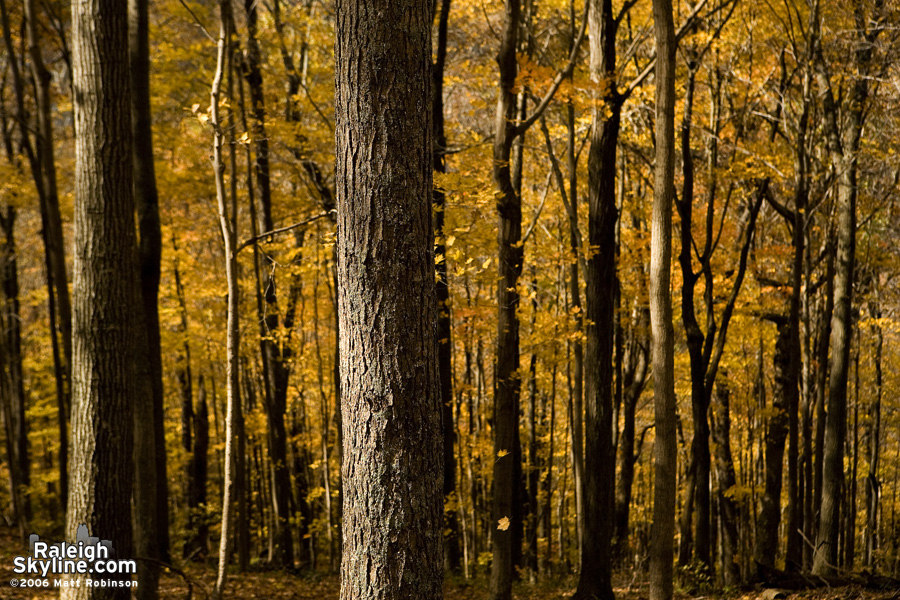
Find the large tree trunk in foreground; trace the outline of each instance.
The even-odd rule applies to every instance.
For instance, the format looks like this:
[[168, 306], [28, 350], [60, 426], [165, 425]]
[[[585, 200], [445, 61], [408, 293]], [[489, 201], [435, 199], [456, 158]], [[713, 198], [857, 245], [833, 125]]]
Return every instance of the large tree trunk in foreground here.
[[[126, 4], [115, 0], [79, 0], [73, 3], [74, 87], [76, 136], [74, 306], [72, 458], [70, 466], [71, 485], [68, 506], [67, 539], [74, 542], [79, 524], [86, 524], [91, 535], [110, 540], [118, 559], [132, 554], [131, 495], [133, 464], [132, 402], [138, 391], [135, 387], [135, 328], [133, 314], [137, 291], [130, 115], [130, 99]], [[63, 589], [62, 598], [130, 598], [129, 588], [91, 588], [83, 586]]]
[[435, 336], [436, 308], [431, 200], [432, 185], [431, 60], [431, 0], [339, 0], [336, 5], [336, 117], [338, 224], [338, 305], [340, 329], [343, 442], [343, 520], [342, 599], [439, 600], [442, 596], [443, 457], [437, 347]]
[[671, 215], [674, 192], [674, 169], [675, 41], [671, 0], [652, 0], [657, 50], [656, 79], [656, 158], [651, 240], [650, 302], [656, 435], [654, 447], [655, 471], [653, 518], [650, 547], [650, 600], [670, 600], [673, 595], [673, 546], [677, 464], [676, 431], [676, 401], [674, 391], [674, 341], [670, 284], [671, 242]]

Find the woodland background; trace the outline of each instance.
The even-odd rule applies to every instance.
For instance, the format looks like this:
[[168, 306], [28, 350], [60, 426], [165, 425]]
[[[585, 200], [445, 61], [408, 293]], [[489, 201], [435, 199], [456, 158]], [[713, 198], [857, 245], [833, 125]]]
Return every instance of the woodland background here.
[[[676, 210], [672, 229], [678, 455], [678, 578], [686, 589], [739, 586], [770, 570], [811, 570], [824, 493], [838, 505], [830, 573], [858, 571], [900, 576], [900, 380], [898, 125], [900, 5], [884, 0], [703, 1], [677, 4]], [[441, 318], [438, 325], [444, 399], [446, 568], [467, 580], [491, 569], [493, 529], [512, 527], [512, 563], [527, 582], [578, 571], [585, 518], [582, 478], [599, 471], [616, 483], [609, 513], [612, 560], [624, 572], [646, 571], [654, 480], [650, 451], [654, 443], [648, 289], [654, 154], [653, 25], [649, 1], [590, 2], [604, 26], [605, 63], [589, 65], [589, 45], [601, 42], [600, 28], [586, 25], [582, 6], [559, 0], [508, 2], [441, 0], [435, 7], [436, 136], [434, 217]], [[226, 364], [226, 279], [211, 153], [210, 92], [222, 6], [233, 33], [221, 101], [226, 141], [226, 194], [236, 210], [241, 341], [234, 562], [239, 570], [273, 567], [331, 573], [341, 564], [341, 440], [334, 260], [334, 5], [324, 0], [216, 2], [152, 0], [149, 14], [150, 90], [161, 253], [158, 300], [161, 388], [155, 436], [161, 442], [156, 482], [167, 498], [160, 511], [164, 562], [214, 560], [222, 508]], [[4, 427], [3, 518], [21, 533], [61, 534], [65, 511], [71, 320], [67, 285], [71, 274], [74, 152], [69, 5], [55, 0], [1, 1], [4, 44], [0, 57], [2, 320], [0, 396]], [[612, 268], [599, 292], [609, 308], [608, 348], [586, 347], [585, 270], [598, 255]], [[497, 180], [497, 106], [504, 74], [515, 113], [505, 182]], [[499, 461], [508, 461], [512, 512], [505, 524], [492, 518], [492, 484]], [[607, 411], [610, 437], [605, 463], [583, 446], [599, 428], [595, 410]], [[585, 387], [585, 364], [600, 361], [601, 387]], [[512, 67], [496, 60], [513, 22]], [[515, 437], [509, 448], [494, 445], [499, 426]], [[848, 264], [851, 301], [839, 290]]]

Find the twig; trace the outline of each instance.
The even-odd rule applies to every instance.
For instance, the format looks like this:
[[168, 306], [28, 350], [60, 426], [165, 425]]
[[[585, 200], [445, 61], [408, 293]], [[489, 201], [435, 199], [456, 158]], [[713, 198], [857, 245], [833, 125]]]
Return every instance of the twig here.
[[298, 228], [330, 215], [336, 212], [333, 208], [332, 210], [320, 213], [304, 220], [285, 227], [280, 228], [269, 231], [250, 238], [238, 245], [234, 253], [237, 254], [243, 249], [263, 239]]
[[200, 20], [196, 14], [187, 4], [184, 0], [179, 0], [181, 4], [188, 12], [194, 20], [196, 24], [210, 41], [217, 44], [217, 41], [203, 24]]

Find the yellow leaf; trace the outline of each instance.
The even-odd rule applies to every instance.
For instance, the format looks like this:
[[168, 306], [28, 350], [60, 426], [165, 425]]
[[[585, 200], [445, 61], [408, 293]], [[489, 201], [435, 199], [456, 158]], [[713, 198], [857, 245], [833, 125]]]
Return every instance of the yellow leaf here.
[[509, 453], [509, 451], [504, 449], [500, 449], [497, 454], [498, 458], [501, 458], [508, 455]]
[[486, 269], [490, 266], [491, 260], [489, 257], [483, 264], [482, 267], [482, 269]]
[[250, 140], [249, 133], [245, 131], [238, 140], [238, 143], [245, 144], [249, 144]]
[[497, 529], [503, 531], [509, 530], [508, 529], [510, 525], [510, 521], [508, 517], [503, 517], [498, 521], [498, 525]]

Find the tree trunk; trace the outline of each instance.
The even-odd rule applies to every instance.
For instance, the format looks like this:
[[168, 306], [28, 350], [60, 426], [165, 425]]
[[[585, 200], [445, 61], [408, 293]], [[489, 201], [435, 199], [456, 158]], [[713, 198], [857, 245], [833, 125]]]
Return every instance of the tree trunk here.
[[[226, 582], [226, 569], [229, 553], [229, 538], [231, 530], [231, 509], [236, 477], [240, 488], [243, 484], [243, 472], [235, 467], [243, 464], [243, 429], [241, 419], [239, 350], [240, 346], [239, 301], [236, 248], [237, 240], [237, 199], [232, 195], [230, 203], [227, 195], [224, 177], [226, 168], [223, 155], [225, 135], [219, 111], [222, 79], [225, 74], [228, 50], [232, 36], [229, 25], [231, 21], [231, 0], [220, 0], [219, 36], [217, 42], [217, 64], [211, 89], [209, 121], [213, 129], [213, 164], [217, 203], [217, 214], [223, 242], [227, 290], [226, 357], [226, 401], [224, 466], [221, 525], [219, 543], [217, 577], [212, 596], [214, 600], [221, 600]], [[239, 522], [246, 522], [243, 517], [239, 498]], [[234, 448], [235, 437], [238, 442], [238, 449]]]
[[[26, 400], [22, 359], [22, 327], [19, 297], [18, 262], [15, 237], [16, 207], [11, 203], [0, 210], [0, 228], [3, 234], [3, 240], [0, 246], [0, 289], [2, 293], [0, 300], [0, 326], [5, 334], [0, 339], [0, 400], [6, 436], [8, 468], [10, 483], [10, 497], [13, 508], [13, 513], [22, 541], [28, 533], [31, 516], [31, 506], [28, 490], [31, 468], [26, 411]], [[19, 167], [11, 129], [5, 106], [0, 106], [0, 130], [7, 161], [10, 166]], [[52, 487], [48, 483], [47, 491], [52, 493]], [[14, 191], [10, 198], [15, 199], [17, 195]]]
[[[589, 245], [596, 250], [587, 261], [585, 272], [586, 332], [584, 372], [585, 440], [582, 504], [584, 513], [579, 583], [574, 598], [596, 598], [610, 600], [614, 597], [611, 583], [613, 521], [609, 518], [615, 508], [615, 449], [612, 438], [613, 420], [613, 372], [615, 316], [614, 294], [610, 293], [616, 286], [615, 224], [618, 217], [615, 192], [616, 152], [620, 121], [620, 99], [615, 85], [609, 85], [593, 111], [592, 140], [588, 161], [589, 183]], [[591, 79], [596, 83], [615, 80], [615, 45], [617, 24], [613, 16], [611, 0], [593, 0], [589, 9]]]
[[[91, 535], [111, 541], [118, 559], [132, 555], [131, 497], [133, 466], [132, 402], [138, 392], [135, 381], [136, 333], [133, 316], [137, 286], [131, 144], [127, 4], [113, 0], [84, 0], [73, 3], [73, 31], [76, 149], [75, 201], [74, 328], [71, 494], [68, 501], [67, 539], [74, 542], [80, 525], [85, 523]], [[62, 598], [130, 598], [129, 588], [98, 588], [82, 586], [63, 588]]]
[[[287, 447], [285, 422], [287, 389], [290, 372], [289, 363], [291, 351], [288, 338], [281, 343], [277, 339], [280, 331], [289, 332], [289, 328], [282, 329], [274, 271], [266, 264], [264, 280], [257, 292], [265, 301], [260, 303], [263, 314], [259, 315], [261, 352], [264, 372], [265, 404], [269, 455], [274, 473], [271, 479], [273, 508], [275, 513], [274, 526], [275, 553], [268, 557], [287, 569], [293, 566], [293, 538], [290, 523], [291, 485], [287, 459]], [[260, 50], [257, 37], [258, 21], [258, 1], [245, 0], [244, 5], [247, 21], [247, 48], [241, 63], [250, 94], [252, 119], [249, 132], [255, 149], [255, 170], [257, 191], [255, 211], [254, 236], [273, 230], [271, 183], [268, 138]]]
[[518, 280], [522, 270], [524, 250], [521, 244], [521, 199], [516, 195], [511, 176], [510, 161], [516, 112], [515, 83], [518, 71], [516, 54], [520, 14], [520, 0], [508, 0], [505, 4], [505, 22], [497, 58], [500, 74], [495, 126], [493, 178], [500, 222], [498, 229], [498, 261], [499, 265], [497, 338], [493, 424], [494, 434], [493, 499], [491, 536], [492, 552], [490, 594], [491, 600], [510, 600], [513, 575], [513, 541], [509, 521], [513, 516], [517, 483], [515, 476], [515, 462], [520, 459], [516, 451], [520, 446], [518, 429], [520, 385], [518, 374], [519, 362], [519, 325], [516, 313], [519, 305]]
[[[451, 307], [447, 273], [446, 245], [444, 231], [446, 203], [443, 191], [435, 187], [433, 191], [435, 251], [438, 256], [436, 264], [438, 317], [437, 322], [438, 356], [442, 404], [443, 451], [444, 465], [443, 488], [445, 506], [444, 517], [444, 552], [445, 568], [452, 573], [460, 572], [460, 561], [459, 528], [456, 509], [452, 507], [457, 485], [454, 446], [456, 438], [453, 419], [452, 360], [452, 330]], [[448, 22], [451, 0], [441, 0], [437, 21], [436, 56], [433, 67], [432, 115], [434, 134], [434, 145], [432, 153], [434, 171], [442, 173], [446, 172], [445, 153], [447, 142], [444, 125], [443, 83], [447, 49]]]
[[765, 444], [765, 490], [756, 531], [755, 559], [757, 563], [770, 569], [774, 569], [779, 550], [778, 535], [781, 518], [781, 503], [785, 442], [788, 432], [788, 388], [790, 384], [790, 330], [788, 319], [781, 317], [777, 319], [773, 318], [778, 330], [773, 361], [775, 370], [772, 408], [766, 429]]
[[442, 598], [442, 495], [443, 461], [438, 350], [434, 335], [437, 316], [431, 210], [433, 133], [431, 118], [431, 47], [432, 2], [428, 0], [339, 0], [336, 5], [336, 186], [338, 202], [338, 307], [340, 327], [343, 444], [344, 535], [341, 597], [345, 600]]
[[26, 416], [26, 398], [22, 362], [22, 330], [19, 297], [18, 268], [14, 230], [17, 210], [11, 206], [6, 206], [0, 219], [0, 225], [3, 231], [4, 239], [0, 253], [0, 287], [2, 291], [2, 305], [0, 319], [4, 333], [2, 340], [2, 366], [3, 372], [0, 376], [2, 398], [6, 428], [11, 497], [20, 534], [23, 540], [27, 534], [31, 517], [31, 502], [28, 491], [31, 481], [31, 467]]
[[[26, 31], [35, 85], [37, 112], [36, 151], [31, 147], [29, 125], [25, 116], [24, 85], [16, 59], [10, 60], [23, 144], [29, 159], [40, 203], [42, 228], [41, 233], [44, 242], [52, 348], [56, 378], [60, 447], [59, 463], [61, 504], [65, 506], [68, 493], [68, 443], [67, 422], [70, 411], [72, 360], [72, 316], [65, 262], [64, 247], [53, 146], [52, 110], [50, 92], [50, 74], [45, 67], [40, 49], [39, 29], [34, 3], [25, 1]], [[2, 5], [5, 44], [10, 57], [15, 56], [10, 35], [10, 29], [4, 1]]]
[[834, 309], [831, 320], [831, 359], [829, 367], [827, 419], [825, 429], [821, 510], [813, 568], [814, 573], [821, 575], [832, 574], [837, 563], [838, 549], [839, 509], [843, 495], [843, 449], [846, 433], [847, 394], [852, 326], [852, 292], [855, 264], [856, 235], [857, 165], [865, 107], [869, 94], [869, 69], [880, 27], [870, 30], [868, 23], [879, 23], [879, 14], [883, 11], [884, 2], [876, 2], [872, 15], [863, 15], [861, 6], [855, 6], [858, 42], [853, 58], [857, 68], [862, 75], [853, 82], [848, 94], [846, 132], [840, 135], [838, 109], [820, 50], [816, 63], [818, 84], [823, 95], [823, 114], [826, 141], [837, 181], [836, 202], [837, 221], [834, 290]]
[[[704, 351], [705, 336], [698, 323], [694, 305], [694, 287], [699, 276], [693, 270], [692, 261], [693, 235], [691, 231], [694, 193], [693, 186], [694, 169], [690, 141], [696, 64], [690, 64], [689, 68], [684, 105], [684, 114], [681, 129], [682, 164], [683, 172], [683, 192], [677, 206], [681, 217], [681, 248], [679, 259], [684, 283], [682, 287], [682, 315], [690, 361], [691, 401], [694, 430], [691, 448], [691, 464], [687, 471], [688, 482], [685, 488], [692, 497], [686, 498], [681, 523], [681, 538], [678, 561], [680, 566], [685, 567], [690, 563], [696, 542], [696, 558], [708, 571], [711, 566], [710, 553], [710, 498], [709, 489], [710, 465], [708, 413], [710, 392], [705, 386], [708, 361]], [[692, 511], [696, 507], [696, 537], [692, 533]], [[709, 330], [706, 335], [714, 335]]]
[[203, 374], [198, 378], [198, 390], [197, 407], [193, 417], [194, 433], [194, 443], [189, 463], [190, 473], [190, 487], [188, 500], [190, 536], [185, 544], [185, 557], [205, 558], [208, 552], [208, 522], [206, 505], [207, 501], [207, 493], [206, 489], [208, 470], [208, 457], [209, 435], [207, 395]]
[[721, 518], [723, 574], [723, 580], [726, 587], [736, 587], [741, 581], [738, 560], [740, 552], [738, 529], [740, 517], [739, 506], [735, 499], [736, 481], [730, 441], [730, 393], [727, 374], [723, 371], [716, 383], [715, 408], [712, 414], [712, 437], [716, 451], [716, 469], [718, 484], [718, 500]]
[[654, 447], [655, 473], [653, 516], [650, 549], [650, 600], [671, 600], [673, 593], [673, 547], [677, 465], [676, 424], [676, 401], [674, 391], [674, 341], [670, 284], [671, 244], [671, 214], [674, 191], [674, 174], [675, 42], [671, 0], [653, 0], [653, 11], [657, 52], [656, 75], [656, 159], [651, 241], [650, 298], [656, 439]]
[[[875, 380], [875, 393], [870, 405], [869, 423], [867, 435], [868, 441], [869, 466], [866, 481], [866, 509], [865, 566], [873, 570], [876, 566], [875, 553], [880, 544], [878, 529], [879, 502], [881, 487], [878, 472], [880, 457], [881, 422], [883, 387], [883, 334], [880, 324], [873, 327], [875, 335], [875, 354], [874, 358]], [[876, 301], [870, 306], [873, 319], [881, 319], [881, 314], [879, 294], [876, 287]]]
[[141, 331], [136, 338], [143, 347], [138, 365], [140, 396], [135, 399], [135, 524], [135, 549], [138, 556], [150, 558], [139, 565], [137, 598], [144, 600], [156, 597], [160, 568], [156, 560], [170, 562], [167, 499], [166, 459], [158, 300], [160, 277], [161, 235], [154, 165], [150, 104], [148, 10], [147, 0], [129, 0], [128, 5], [129, 31], [129, 53], [132, 113], [134, 190], [139, 232], [138, 262], [140, 276], [138, 294], [143, 314], [137, 318]]

